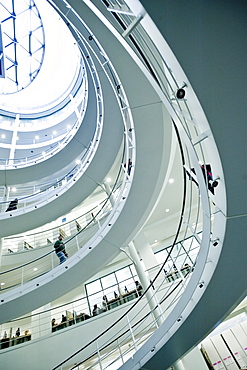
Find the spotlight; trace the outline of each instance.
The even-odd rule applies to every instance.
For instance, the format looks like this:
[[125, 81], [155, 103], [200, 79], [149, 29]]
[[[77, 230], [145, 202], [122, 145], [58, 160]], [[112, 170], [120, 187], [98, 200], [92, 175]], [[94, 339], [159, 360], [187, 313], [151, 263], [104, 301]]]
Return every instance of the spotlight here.
[[183, 99], [185, 96], [185, 92], [184, 88], [188, 86], [187, 85], [185, 82], [184, 85], [180, 88], [177, 90], [176, 95], [177, 99]]
[[216, 240], [211, 240], [212, 243], [215, 248], [218, 244], [219, 238], [214, 239]]

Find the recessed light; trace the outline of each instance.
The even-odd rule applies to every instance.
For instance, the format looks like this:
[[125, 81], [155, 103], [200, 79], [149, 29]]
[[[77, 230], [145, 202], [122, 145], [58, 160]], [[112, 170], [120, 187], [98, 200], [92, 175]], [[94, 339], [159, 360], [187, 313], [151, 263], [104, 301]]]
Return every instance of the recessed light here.
[[106, 181], [106, 182], [110, 183], [108, 182], [111, 182], [111, 178], [107, 178]]
[[80, 164], [82, 162], [80, 160], [76, 160], [76, 164]]
[[36, 271], [39, 269], [37, 268], [32, 269], [35, 271]]
[[171, 178], [170, 180], [169, 178], [169, 183], [173, 183], [174, 181], [175, 180]]
[[53, 135], [56, 135], [57, 133], [57, 131], [53, 131]]
[[1, 286], [5, 285], [4, 281], [3, 283], [2, 281]]
[[13, 192], [16, 192], [17, 189], [14, 187], [12, 189]]
[[35, 139], [38, 140], [39, 138], [38, 134], [37, 136], [36, 134]]
[[167, 213], [170, 211], [167, 207], [166, 212]]
[[1, 138], [5, 138], [6, 136], [7, 135], [3, 134], [2, 133]]

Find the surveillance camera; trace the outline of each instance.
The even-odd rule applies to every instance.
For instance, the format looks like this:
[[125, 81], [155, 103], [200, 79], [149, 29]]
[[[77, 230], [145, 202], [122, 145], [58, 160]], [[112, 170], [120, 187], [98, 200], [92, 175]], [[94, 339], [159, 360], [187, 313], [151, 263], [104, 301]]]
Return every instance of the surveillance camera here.
[[177, 90], [176, 95], [177, 99], [183, 99], [185, 96], [185, 92], [184, 87], [187, 87], [187, 85], [185, 82], [184, 85], [180, 88]]
[[185, 90], [182, 88], [181, 88], [177, 90], [176, 97], [179, 99], [183, 99], [185, 96]]

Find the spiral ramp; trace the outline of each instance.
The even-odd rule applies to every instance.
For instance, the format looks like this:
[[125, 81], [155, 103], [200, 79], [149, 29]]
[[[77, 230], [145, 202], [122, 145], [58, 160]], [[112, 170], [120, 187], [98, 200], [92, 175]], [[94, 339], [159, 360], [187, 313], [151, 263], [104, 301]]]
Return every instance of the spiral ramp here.
[[[171, 134], [172, 127], [170, 117], [164, 110], [159, 98], [141, 71], [135, 66], [126, 52], [121, 50], [121, 62], [132, 67], [128, 69], [128, 77], [129, 85], [125, 89], [131, 91], [128, 101], [132, 110], [134, 125], [133, 130], [138, 137], [136, 145], [137, 155], [141, 158], [135, 163], [133, 182], [130, 188], [130, 192], [120, 213], [117, 211], [107, 223], [103, 235], [95, 236], [96, 242], [93, 248], [86, 247], [70, 258], [65, 266], [60, 266], [41, 277], [31, 282], [3, 294], [1, 300], [1, 321], [3, 322], [37, 308], [71, 290], [76, 285], [80, 284], [98, 271], [121, 252], [121, 247], [127, 245], [150, 214], [163, 185], [166, 174], [166, 170], [169, 163], [171, 141], [169, 140], [164, 148], [163, 143]], [[6, 217], [2, 222], [7, 234], [14, 222], [16, 233], [25, 225], [41, 224], [73, 208], [88, 195], [98, 183], [102, 183], [109, 171], [118, 153], [119, 148], [122, 142], [122, 135], [124, 130], [118, 110], [114, 113], [114, 94], [107, 89], [107, 81], [103, 81], [104, 75], [101, 79], [102, 89], [106, 95], [104, 99], [104, 118], [105, 122], [99, 146], [91, 164], [85, 174], [68, 190], [51, 202], [44, 206], [23, 214]], [[67, 156], [67, 146], [64, 153], [57, 154], [57, 158], [51, 159], [53, 168], [61, 161], [61, 156]], [[147, 91], [144, 96], [138, 93], [134, 94], [135, 88], [132, 83], [136, 79], [136, 90], [141, 89]], [[153, 131], [151, 122], [157, 121], [160, 130]], [[156, 147], [155, 156], [150, 157], [150, 149]], [[145, 197], [139, 191], [140, 185], [144, 190]], [[75, 138], [71, 143], [72, 148], [74, 142], [80, 141]], [[119, 57], [119, 52], [110, 58]], [[148, 179], [144, 178], [145, 173], [149, 173]], [[68, 151], [70, 160], [71, 150], [69, 146]], [[109, 227], [110, 221], [115, 227]], [[132, 210], [135, 203], [135, 212]]]
[[[118, 211], [108, 220], [101, 235], [95, 237], [95, 241], [89, 251], [88, 245], [70, 258], [64, 266], [60, 266], [23, 286], [1, 294], [1, 322], [5, 322], [41, 306], [62, 295], [91, 277], [116, 256], [136, 235], [148, 218], [158, 200], [161, 191], [167, 179], [167, 173], [173, 153], [171, 153], [172, 117], [178, 125], [182, 139], [187, 143], [187, 138], [165, 100], [158, 86], [149, 75], [142, 64], [138, 62], [126, 45], [117, 40], [85, 4], [71, 2], [71, 7], [85, 18], [93, 33], [100, 41], [117, 71], [119, 78], [124, 87], [133, 119], [133, 127], [136, 141], [134, 159], [134, 169], [129, 182], [128, 195]], [[222, 141], [221, 118], [217, 110], [211, 109], [204, 92], [189, 66], [186, 56], [181, 51], [181, 45], [177, 45], [179, 60], [202, 102], [208, 109], [207, 113], [224, 167], [224, 175], [214, 143], [210, 142], [208, 157], [219, 175], [221, 182], [221, 193], [216, 199], [218, 209], [213, 228], [208, 227], [206, 219], [204, 232], [209, 234], [202, 241], [206, 246], [212, 235], [217, 237], [221, 248], [199, 253], [197, 266], [186, 291], [188, 297], [183, 297], [168, 318], [136, 354], [121, 367], [131, 369], [145, 368], [150, 369], [162, 369], [167, 368], [197, 343], [218, 322], [223, 319], [246, 293], [246, 281], [243, 277], [246, 261], [244, 246], [246, 218], [246, 202], [236, 202], [242, 191], [244, 200], [244, 176], [239, 176], [239, 162], [246, 157], [241, 146], [242, 156], [238, 156], [238, 167], [230, 159], [229, 148], [224, 145], [226, 135], [233, 137], [237, 147], [242, 141], [243, 128], [241, 117], [237, 121], [239, 132], [235, 132], [224, 115], [224, 123], [227, 128]], [[2, 219], [4, 229], [3, 236], [8, 235], [15, 218], [17, 223], [16, 232], [21, 231], [35, 219], [34, 228], [44, 223], [44, 213], [53, 219], [61, 214], [60, 203], [66, 213], [90, 194], [98, 183], [102, 183], [112, 165], [122, 141], [121, 128], [116, 127], [116, 121], [120, 121], [120, 110], [116, 107], [116, 120], [112, 118], [113, 101], [117, 102], [105, 76], [101, 76], [102, 90], [108, 91], [104, 100], [105, 122], [99, 147], [88, 169], [72, 187], [50, 203], [27, 214], [17, 215], [10, 219]], [[171, 38], [170, 44], [173, 45], [172, 34], [159, 23], [160, 1], [155, 1], [157, 7], [143, 1], [144, 6], [165, 37]], [[233, 279], [237, 282], [236, 287], [223, 296], [226, 286], [231, 286]], [[61, 163], [62, 151], [52, 164], [56, 168]], [[216, 310], [214, 305], [209, 307], [208, 302], [220, 296]], [[200, 281], [205, 282], [203, 291], [198, 292], [197, 287]], [[152, 31], [159, 41], [160, 35], [150, 22]], [[227, 268], [230, 260], [232, 265], [238, 266], [238, 271]], [[55, 1], [65, 15], [64, 4]], [[209, 210], [205, 200], [204, 210], [208, 219]], [[218, 105], [225, 106], [225, 101], [218, 98]], [[235, 182], [238, 177], [241, 181], [236, 191]], [[208, 198], [202, 184], [202, 197]], [[181, 315], [185, 318], [177, 325], [177, 319]], [[237, 253], [232, 247], [233, 243], [238, 245]], [[181, 80], [186, 77], [179, 70]], [[234, 99], [238, 107], [242, 104]], [[42, 176], [46, 176], [44, 165]], [[241, 230], [236, 235], [235, 229]], [[173, 15], [171, 11], [170, 24]], [[79, 24], [74, 24], [79, 30]], [[196, 304], [190, 304], [194, 299]], [[22, 179], [21, 170], [18, 170]]]

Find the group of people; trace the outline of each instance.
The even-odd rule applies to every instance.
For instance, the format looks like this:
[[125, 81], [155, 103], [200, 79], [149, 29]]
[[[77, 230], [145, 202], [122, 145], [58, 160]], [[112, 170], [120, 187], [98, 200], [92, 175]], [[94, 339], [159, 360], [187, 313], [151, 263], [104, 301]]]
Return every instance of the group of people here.
[[[52, 328], [53, 327], [58, 325], [60, 325], [56, 323], [56, 319], [54, 317], [51, 321]], [[63, 323], [67, 321], [67, 320], [66, 316], [62, 314], [61, 323]]]
[[[109, 308], [109, 304], [108, 299], [106, 295], [105, 294], [102, 298], [102, 305], [101, 303], [102, 308], [100, 309], [97, 304], [94, 304], [92, 312], [93, 316], [95, 316], [102, 312], [106, 312]], [[138, 296], [141, 296], [143, 291], [143, 288], [139, 282], [140, 281], [135, 281], [135, 289], [137, 293]], [[114, 297], [115, 299], [119, 298], [119, 296], [114, 290]], [[127, 288], [126, 285], [124, 289], [125, 293], [129, 293]]]

